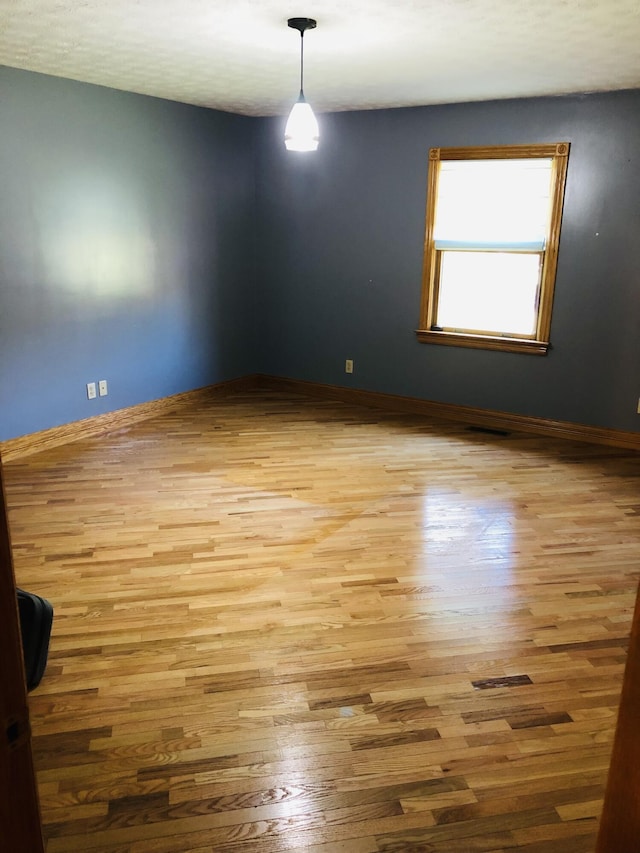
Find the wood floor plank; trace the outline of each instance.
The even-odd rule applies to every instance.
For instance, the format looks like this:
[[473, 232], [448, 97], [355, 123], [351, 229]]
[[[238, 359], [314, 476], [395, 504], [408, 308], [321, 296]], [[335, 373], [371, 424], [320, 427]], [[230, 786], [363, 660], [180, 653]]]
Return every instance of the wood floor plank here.
[[29, 698], [47, 853], [282, 853], [516, 853], [593, 853], [640, 570], [640, 456], [632, 452], [527, 436], [482, 434], [454, 424], [266, 390], [195, 401], [119, 432], [49, 449], [5, 465], [6, 486], [17, 583], [51, 599], [56, 611], [47, 676]]

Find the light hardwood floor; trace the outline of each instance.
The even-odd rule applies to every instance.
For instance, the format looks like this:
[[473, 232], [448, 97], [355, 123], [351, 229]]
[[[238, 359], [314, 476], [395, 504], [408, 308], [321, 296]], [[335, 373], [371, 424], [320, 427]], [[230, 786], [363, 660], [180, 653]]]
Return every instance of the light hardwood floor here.
[[41, 686], [29, 696], [47, 853], [279, 853], [396, 853], [419, 850], [434, 853], [593, 853], [640, 566], [640, 454], [527, 436], [486, 434], [450, 424], [266, 391], [241, 394], [146, 421], [113, 435], [79, 442], [5, 465], [17, 584], [51, 598], [56, 610], [49, 666]]

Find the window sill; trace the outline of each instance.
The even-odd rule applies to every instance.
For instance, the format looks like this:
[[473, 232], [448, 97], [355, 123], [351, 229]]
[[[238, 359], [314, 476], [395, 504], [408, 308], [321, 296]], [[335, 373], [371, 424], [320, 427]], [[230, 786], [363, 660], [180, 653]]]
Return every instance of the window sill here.
[[539, 355], [546, 355], [550, 347], [549, 342], [527, 339], [495, 337], [454, 332], [427, 330], [420, 329], [415, 331], [419, 342], [424, 343], [473, 348]]

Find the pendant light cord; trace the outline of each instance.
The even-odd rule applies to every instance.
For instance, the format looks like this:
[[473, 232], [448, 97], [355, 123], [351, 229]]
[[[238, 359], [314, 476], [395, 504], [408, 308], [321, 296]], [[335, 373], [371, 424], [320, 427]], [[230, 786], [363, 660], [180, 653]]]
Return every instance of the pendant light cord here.
[[304, 30], [301, 30], [301, 49], [300, 72], [300, 94], [303, 95], [303, 70], [304, 64], [303, 60], [304, 46]]

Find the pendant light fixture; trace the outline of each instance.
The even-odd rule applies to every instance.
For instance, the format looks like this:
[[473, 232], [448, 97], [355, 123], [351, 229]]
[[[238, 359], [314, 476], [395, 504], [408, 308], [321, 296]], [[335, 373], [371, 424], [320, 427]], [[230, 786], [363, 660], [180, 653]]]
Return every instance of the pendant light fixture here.
[[306, 30], [315, 28], [317, 24], [316, 20], [309, 18], [289, 18], [287, 26], [299, 30], [301, 38], [300, 65], [300, 94], [289, 115], [285, 129], [285, 143], [287, 150], [296, 151], [317, 151], [319, 140], [319, 129], [317, 120], [304, 95], [303, 88], [303, 64], [304, 34]]

